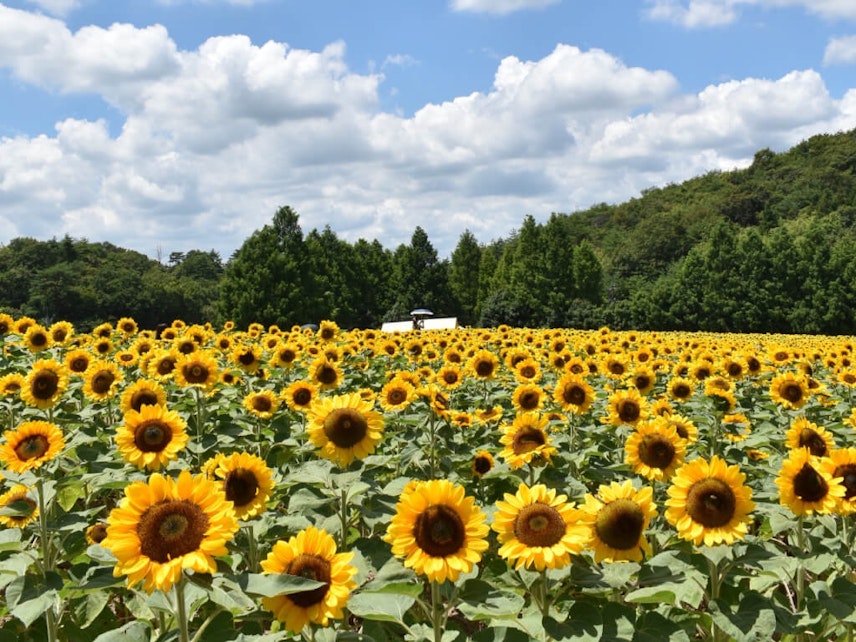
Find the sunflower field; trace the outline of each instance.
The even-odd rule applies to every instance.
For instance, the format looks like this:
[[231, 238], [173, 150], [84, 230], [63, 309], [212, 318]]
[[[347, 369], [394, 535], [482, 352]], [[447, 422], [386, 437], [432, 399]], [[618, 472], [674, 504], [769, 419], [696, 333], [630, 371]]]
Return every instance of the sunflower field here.
[[316, 330], [251, 325], [246, 329], [174, 322], [156, 335], [127, 317], [82, 334], [66, 321], [44, 327], [31, 318], [0, 314], [0, 473], [0, 641], [199, 642], [306, 640], [520, 641], [531, 640], [852, 640], [856, 626], [856, 563], [852, 545], [856, 507], [856, 360], [853, 337], [668, 333], [565, 329], [465, 328], [386, 334], [376, 330], [344, 330], [327, 320]]

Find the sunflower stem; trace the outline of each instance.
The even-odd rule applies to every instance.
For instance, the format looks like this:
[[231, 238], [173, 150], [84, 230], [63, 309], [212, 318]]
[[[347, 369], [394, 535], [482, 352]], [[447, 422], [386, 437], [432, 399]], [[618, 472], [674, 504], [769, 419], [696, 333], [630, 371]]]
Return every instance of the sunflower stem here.
[[198, 387], [194, 387], [194, 391], [196, 404], [196, 417], [197, 449], [197, 464], [201, 466], [203, 459], [202, 437], [203, 437], [204, 403], [202, 395], [202, 390]]
[[433, 412], [429, 416], [429, 432], [430, 436], [429, 459], [430, 479], [435, 479], [436, 467], [436, 460], [435, 462], [436, 454], [435, 450], [436, 448], [436, 431], [435, 418]]
[[440, 591], [440, 584], [436, 581], [431, 581], [431, 610], [434, 638], [434, 642], [442, 642], [442, 638], [444, 630], [444, 619], [443, 606]]
[[248, 540], [248, 569], [250, 573], [257, 573], [258, 563], [258, 548], [254, 533], [254, 525], [251, 523], [245, 525], [245, 530]]
[[340, 550], [346, 550], [348, 533], [348, 490], [346, 486], [341, 489], [340, 508], [341, 531]]
[[[42, 565], [47, 585], [47, 575], [54, 570], [54, 564], [50, 533], [48, 529], [48, 518], [44, 496], [44, 481], [40, 475], [37, 480], [37, 490], [39, 510], [39, 527], [43, 561]], [[57, 626], [56, 615], [53, 604], [45, 610], [46, 627], [49, 642], [56, 642], [57, 638]]]
[[543, 618], [546, 618], [549, 614], [550, 603], [549, 594], [549, 581], [547, 575], [546, 567], [540, 571], [540, 580], [538, 584], [537, 601]]
[[[717, 563], [705, 555], [708, 563], [710, 584], [709, 587], [709, 593], [708, 604], [718, 598], [723, 577]], [[721, 630], [711, 617], [711, 639], [715, 642], [728, 638], [723, 638]]]
[[176, 600], [176, 617], [179, 633], [179, 642], [190, 642], [188, 627], [188, 622], [184, 589], [186, 581], [183, 571], [179, 582], [175, 584]]

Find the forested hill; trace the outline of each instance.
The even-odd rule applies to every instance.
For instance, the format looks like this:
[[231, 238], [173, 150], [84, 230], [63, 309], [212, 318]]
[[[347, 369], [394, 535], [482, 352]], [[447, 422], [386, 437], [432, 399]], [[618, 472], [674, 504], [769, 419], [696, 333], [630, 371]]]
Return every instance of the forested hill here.
[[166, 263], [108, 244], [68, 238], [40, 241], [21, 237], [0, 248], [0, 310], [19, 316], [28, 315], [44, 323], [66, 318], [84, 330], [101, 321], [132, 315], [143, 328], [172, 320], [277, 324], [283, 327], [331, 318], [344, 327], [378, 327], [383, 320], [404, 318], [412, 307], [427, 307], [471, 325], [553, 326], [852, 334], [856, 325], [856, 131], [812, 137], [784, 153], [758, 150], [750, 168], [713, 173], [650, 191], [618, 205], [601, 204], [575, 213], [553, 213], [542, 223], [527, 215], [514, 235], [485, 243], [464, 231], [450, 257], [440, 259], [423, 229], [416, 227], [410, 243], [387, 249], [376, 240], [343, 241], [330, 228], [303, 233], [297, 212], [283, 206], [224, 263], [214, 250], [172, 253]]

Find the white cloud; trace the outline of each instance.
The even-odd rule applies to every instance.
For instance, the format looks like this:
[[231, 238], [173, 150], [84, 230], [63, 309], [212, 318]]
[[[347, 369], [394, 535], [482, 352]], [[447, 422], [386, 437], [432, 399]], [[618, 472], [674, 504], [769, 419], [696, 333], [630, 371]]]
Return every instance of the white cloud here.
[[740, 17], [738, 11], [741, 6], [755, 6], [771, 9], [786, 7], [800, 7], [810, 13], [819, 15], [829, 19], [856, 19], [856, 3], [851, 0], [647, 0], [648, 7], [646, 13], [649, 18], [673, 23], [689, 28], [700, 28], [721, 26], [733, 23]]
[[28, 0], [28, 2], [54, 15], [60, 16], [64, 16], [81, 6], [81, 0]]
[[503, 15], [522, 10], [536, 9], [540, 9], [559, 2], [561, 0], [451, 0], [450, 5], [453, 10], [477, 13], [486, 13], [490, 14]]
[[[379, 111], [379, 75], [353, 73], [345, 63], [343, 43], [335, 42], [319, 51], [293, 49], [281, 42], [253, 43], [243, 35], [211, 38], [194, 50], [179, 50], [162, 27], [137, 28], [126, 25], [69, 31], [60, 21], [0, 7], [0, 64], [28, 82], [68, 92], [93, 92], [116, 104], [124, 120], [117, 135], [102, 121], [63, 119], [50, 134], [0, 138], [0, 212], [9, 225], [0, 226], [0, 243], [23, 234], [43, 239], [65, 234], [110, 242], [145, 252], [216, 248], [226, 259], [253, 231], [268, 223], [278, 207], [289, 204], [299, 213], [304, 231], [329, 225], [349, 240], [378, 238], [387, 248], [408, 241], [416, 225], [422, 225], [441, 255], [448, 255], [465, 227], [483, 241], [506, 236], [528, 213], [541, 217], [636, 196], [643, 188], [682, 180], [710, 170], [746, 165], [760, 147], [782, 150], [815, 133], [856, 128], [856, 89], [836, 101], [816, 71], [793, 72], [775, 80], [751, 78], [709, 86], [697, 94], [681, 95], [676, 79], [668, 72], [629, 66], [606, 51], [561, 45], [537, 61], [508, 56], [497, 64], [491, 89], [424, 106], [409, 117]], [[60, 74], [68, 59], [76, 62], [75, 68]], [[101, 46], [101, 60], [91, 55]]]
[[856, 35], [852, 35], [831, 39], [826, 47], [823, 60], [824, 65], [843, 64], [851, 64], [856, 63]]

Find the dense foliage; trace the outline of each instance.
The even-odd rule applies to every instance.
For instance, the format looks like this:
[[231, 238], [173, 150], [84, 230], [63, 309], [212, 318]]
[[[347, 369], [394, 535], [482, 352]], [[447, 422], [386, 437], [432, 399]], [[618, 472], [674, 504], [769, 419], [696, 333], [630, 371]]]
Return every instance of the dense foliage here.
[[849, 332], [856, 322], [856, 289], [852, 288], [856, 267], [856, 131], [811, 137], [783, 154], [761, 149], [748, 169], [713, 173], [650, 191], [619, 205], [600, 204], [572, 214], [554, 213], [542, 224], [529, 215], [511, 236], [482, 244], [466, 230], [448, 259], [439, 257], [423, 228], [416, 227], [410, 242], [389, 250], [379, 240], [347, 242], [330, 229], [301, 231], [298, 214], [287, 206], [276, 212], [271, 223], [249, 237], [224, 265], [215, 251], [171, 255], [168, 265], [110, 245], [65, 239], [43, 242], [19, 237], [0, 249], [0, 309], [45, 320], [65, 318], [84, 328], [96, 320], [131, 315], [145, 328], [175, 316], [195, 322], [233, 319], [242, 327], [253, 321], [285, 327], [331, 318], [344, 327], [376, 327], [384, 320], [404, 319], [411, 308], [425, 306], [468, 325], [495, 326], [502, 323], [533, 327], [599, 327], [731, 331], [764, 331], [835, 334]]

